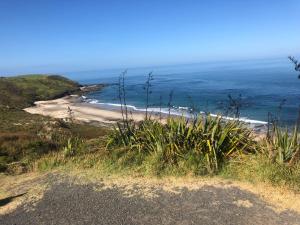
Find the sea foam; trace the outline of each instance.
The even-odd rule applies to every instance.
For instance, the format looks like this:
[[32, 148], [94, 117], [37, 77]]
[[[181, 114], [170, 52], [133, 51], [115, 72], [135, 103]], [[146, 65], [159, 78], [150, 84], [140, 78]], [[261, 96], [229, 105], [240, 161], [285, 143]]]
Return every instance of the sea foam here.
[[[193, 115], [190, 111], [190, 107], [181, 106], [177, 107], [173, 106], [171, 109], [167, 108], [154, 107], [150, 107], [148, 108], [148, 112], [156, 113], [160, 113], [168, 115], [170, 113], [171, 115], [178, 116], [183, 116], [189, 118], [193, 117]], [[120, 110], [121, 108], [121, 104], [115, 103], [107, 103], [99, 102], [98, 100], [94, 99], [89, 99], [84, 96], [82, 97], [83, 101], [91, 104], [95, 104], [101, 106], [105, 108], [110, 109]], [[244, 122], [248, 124], [259, 125], [267, 125], [267, 122], [258, 120], [251, 119], [244, 117], [236, 118], [232, 117], [224, 116], [222, 118], [226, 120], [239, 120]], [[127, 105], [127, 109], [138, 112], [144, 112], [147, 110], [144, 108], [140, 108], [133, 105]], [[213, 117], [217, 117], [220, 115], [209, 113]], [[201, 111], [200, 114], [205, 115], [205, 112]]]

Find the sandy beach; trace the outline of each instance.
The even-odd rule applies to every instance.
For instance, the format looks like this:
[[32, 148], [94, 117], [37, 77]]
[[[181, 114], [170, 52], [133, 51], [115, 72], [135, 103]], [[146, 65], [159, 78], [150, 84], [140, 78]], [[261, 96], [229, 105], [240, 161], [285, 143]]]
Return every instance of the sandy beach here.
[[[122, 115], [120, 110], [104, 109], [98, 106], [87, 103], [83, 101], [79, 96], [75, 95], [71, 95], [53, 100], [43, 101], [39, 101], [35, 102], [35, 106], [23, 109], [27, 112], [33, 114], [39, 114], [52, 117], [61, 119], [65, 118], [69, 118], [70, 116], [68, 112], [68, 106], [72, 110], [74, 119], [81, 122], [85, 122], [89, 123], [94, 122], [99, 123], [112, 124], [122, 119]], [[141, 113], [129, 111], [128, 115], [130, 119], [137, 121], [142, 121], [145, 117], [145, 113]]]
[[[118, 121], [122, 120], [122, 115], [121, 110], [115, 109], [108, 109], [101, 106], [85, 102], [80, 96], [76, 95], [72, 95], [52, 100], [44, 101], [39, 101], [35, 102], [35, 106], [23, 109], [27, 112], [33, 114], [38, 114], [55, 118], [65, 119], [70, 117], [68, 110], [68, 106], [72, 111], [73, 119], [80, 122], [91, 123], [95, 125], [112, 125]], [[139, 112], [132, 109], [128, 107], [128, 118], [137, 122], [141, 121], [145, 119], [145, 112]], [[254, 133], [261, 135], [265, 135], [266, 131], [266, 125], [246, 123], [249, 127], [253, 129]], [[151, 118], [159, 120], [159, 115], [156, 113], [151, 112]], [[161, 122], [165, 123], [168, 116], [167, 114], [162, 114]], [[176, 114], [171, 116], [176, 117]], [[226, 119], [228, 117], [223, 117]]]

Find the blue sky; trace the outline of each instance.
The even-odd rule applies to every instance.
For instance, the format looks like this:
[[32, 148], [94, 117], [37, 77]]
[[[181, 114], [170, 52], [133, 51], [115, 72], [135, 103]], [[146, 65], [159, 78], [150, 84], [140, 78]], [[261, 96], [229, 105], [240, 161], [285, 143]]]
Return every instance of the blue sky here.
[[151, 0], [146, 1], [140, 0], [107, 1], [71, 0], [0, 0], [0, 74], [31, 73], [39, 72], [44, 73], [129, 67], [201, 62], [202, 61], [281, 57], [300, 54], [300, 0], [253, 0], [249, 1], [235, 0], [213, 0], [199, 1]]

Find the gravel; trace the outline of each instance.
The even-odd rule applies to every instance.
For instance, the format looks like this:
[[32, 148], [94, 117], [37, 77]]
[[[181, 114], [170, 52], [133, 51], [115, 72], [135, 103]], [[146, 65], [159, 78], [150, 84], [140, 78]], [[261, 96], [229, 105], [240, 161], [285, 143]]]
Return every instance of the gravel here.
[[127, 196], [122, 188], [118, 187], [113, 187], [106, 189], [101, 188], [104, 184], [76, 184], [66, 179], [59, 182], [54, 182], [51, 186], [45, 193], [42, 199], [35, 204], [31, 203], [24, 204], [9, 214], [0, 216], [0, 225], [45, 224], [70, 224], [74, 225], [79, 224], [97, 225], [102, 224], [170, 224], [203, 224], [207, 225], [214, 224], [243, 224], [247, 225], [290, 224], [300, 224], [300, 215], [289, 210], [279, 213], [275, 211], [265, 202], [252, 193], [235, 188], [223, 188], [211, 186], [205, 186], [197, 190], [180, 189], [177, 193], [167, 192], [158, 187], [155, 191], [155, 197], [148, 199], [139, 194], [131, 196]]

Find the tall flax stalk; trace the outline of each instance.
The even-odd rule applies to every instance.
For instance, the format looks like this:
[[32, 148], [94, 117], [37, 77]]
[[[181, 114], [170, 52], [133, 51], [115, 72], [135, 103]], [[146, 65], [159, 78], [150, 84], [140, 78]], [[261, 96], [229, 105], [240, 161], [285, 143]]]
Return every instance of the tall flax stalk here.
[[125, 82], [125, 75], [127, 74], [127, 70], [125, 70], [122, 74], [122, 94], [125, 112], [125, 122], [128, 128], [129, 128], [128, 114], [128, 110], [126, 101], [126, 97]]
[[169, 92], [168, 108], [168, 117], [170, 118], [171, 111], [173, 98], [174, 90], [171, 90], [170, 94]]
[[123, 73], [125, 73], [125, 70], [124, 72], [120, 74], [118, 81], [118, 97], [120, 105], [122, 117], [123, 126], [125, 123], [125, 119], [123, 105], [123, 97], [122, 97], [123, 95], [122, 80]]
[[147, 77], [147, 78], [144, 88], [146, 92], [146, 107], [145, 105], [146, 110], [145, 110], [146, 112], [145, 117], [147, 121], [148, 118], [148, 112], [149, 104], [149, 100], [151, 93], [152, 93], [150, 89], [152, 85], [151, 84], [152, 79], [153, 81], [153, 76], [152, 72], [150, 72]]

